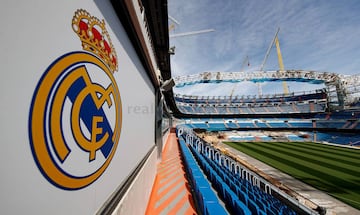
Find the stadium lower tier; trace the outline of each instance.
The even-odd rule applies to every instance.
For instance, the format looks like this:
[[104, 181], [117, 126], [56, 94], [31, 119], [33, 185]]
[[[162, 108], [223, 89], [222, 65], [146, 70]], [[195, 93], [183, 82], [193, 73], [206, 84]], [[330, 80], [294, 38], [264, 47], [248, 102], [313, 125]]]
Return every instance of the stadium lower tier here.
[[177, 133], [182, 154], [184, 159], [185, 167], [194, 195], [200, 214], [242, 214], [246, 215], [255, 214], [260, 215], [271, 214], [316, 214], [315, 212], [288, 196], [277, 189], [272, 189], [271, 184], [259, 179], [261, 178], [245, 168], [238, 165], [219, 151], [213, 148], [205, 142], [187, 132], [186, 129], [180, 127]]
[[212, 130], [219, 130], [240, 129], [244, 129], [249, 128], [253, 129], [270, 128], [283, 128], [285, 129], [290, 128], [297, 129], [306, 128], [310, 128], [317, 129], [315, 128], [330, 129], [340, 129], [349, 130], [360, 129], [360, 125], [359, 120], [349, 120], [345, 119], [341, 120], [333, 120], [311, 119], [304, 120], [302, 119], [288, 119], [284, 120], [272, 119], [269, 120], [265, 119], [256, 119], [250, 120], [242, 119], [234, 120], [220, 120], [202, 121], [194, 120], [186, 121], [187, 125], [193, 128], [198, 128]]
[[352, 133], [348, 133], [330, 132], [326, 132], [328, 133], [322, 132], [315, 132], [317, 133], [312, 133], [313, 137], [315, 134], [316, 136], [317, 141], [320, 141], [330, 143], [345, 145], [356, 146], [360, 146], [360, 134]]
[[[342, 112], [338, 112], [318, 114], [311, 118], [259, 118], [255, 119], [245, 118], [234, 118], [230, 119], [224, 118], [194, 118], [181, 120], [189, 128], [208, 131], [228, 131], [267, 130], [278, 131], [282, 130], [293, 131], [305, 131], [301, 134], [287, 135], [284, 141], [307, 141], [324, 142], [356, 146], [360, 145], [360, 136], [357, 131], [360, 130], [360, 111], [344, 111]], [[267, 141], [272, 141], [274, 138], [264, 135], [259, 135], [261, 136], [235, 137], [234, 141], [250, 141], [254, 140]]]

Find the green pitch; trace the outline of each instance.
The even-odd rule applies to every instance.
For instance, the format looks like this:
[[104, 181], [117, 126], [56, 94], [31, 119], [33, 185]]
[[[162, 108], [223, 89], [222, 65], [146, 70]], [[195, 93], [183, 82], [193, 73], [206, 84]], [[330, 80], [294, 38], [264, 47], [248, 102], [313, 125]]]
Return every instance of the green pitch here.
[[282, 143], [268, 142], [226, 142], [226, 144], [282, 171], [318, 189], [323, 191], [360, 210], [360, 150], [344, 148], [315, 143], [306, 143], [286, 142]]

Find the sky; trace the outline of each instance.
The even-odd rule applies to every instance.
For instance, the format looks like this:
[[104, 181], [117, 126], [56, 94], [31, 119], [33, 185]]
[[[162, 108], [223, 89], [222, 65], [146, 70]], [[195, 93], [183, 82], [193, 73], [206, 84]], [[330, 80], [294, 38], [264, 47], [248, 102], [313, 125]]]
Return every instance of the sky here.
[[[215, 31], [201, 34], [170, 38], [170, 47], [175, 46], [175, 54], [171, 56], [172, 77], [194, 74], [212, 71], [233, 72], [243, 71], [248, 72], [259, 71], [267, 50], [278, 28], [281, 28], [278, 36], [285, 69], [312, 70], [322, 72], [331, 72], [349, 75], [360, 73], [360, 0], [354, 0], [168, 0], [168, 14], [178, 21], [178, 25], [169, 18], [169, 26], [173, 23], [176, 27], [168, 33], [171, 35], [208, 29], [215, 29]], [[174, 89], [175, 93], [190, 95], [229, 95], [234, 90], [236, 95], [258, 95], [258, 85], [248, 82], [242, 82], [237, 84], [200, 84], [192, 86]], [[263, 70], [279, 70], [275, 45], [271, 50]], [[292, 83], [287, 83], [290, 91], [300, 92], [324, 87], [319, 85]], [[282, 84], [265, 82], [261, 87], [263, 94], [282, 93]], [[247, 55], [250, 65], [242, 66]]]

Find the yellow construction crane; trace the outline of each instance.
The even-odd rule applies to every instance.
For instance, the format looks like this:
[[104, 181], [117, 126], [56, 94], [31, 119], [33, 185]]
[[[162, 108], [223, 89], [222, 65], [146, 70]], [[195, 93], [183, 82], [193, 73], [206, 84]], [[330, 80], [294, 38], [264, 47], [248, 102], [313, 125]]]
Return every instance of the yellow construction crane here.
[[[274, 42], [277, 50], [277, 54], [279, 67], [280, 72], [285, 72], [282, 56], [280, 48], [280, 44], [278, 38], [278, 34], [280, 30], [280, 28], [278, 28], [273, 40], [268, 49], [262, 64], [260, 70], [261, 71], [263, 71], [264, 66], [268, 57], [270, 53], [270, 51], [274, 44]], [[288, 87], [286, 81], [283, 81], [282, 83], [283, 87], [283, 91], [285, 95], [288, 95], [289, 93]]]
[[171, 32], [174, 28], [175, 30], [175, 24], [173, 23], [171, 23], [169, 27], [169, 32]]
[[[277, 36], [275, 40], [276, 50], [277, 48], [278, 62], [280, 71], [285, 72], [282, 56], [280, 48], [280, 46], [279, 41]], [[283, 87], [283, 91], [285, 95], [288, 95], [289, 93], [288, 87], [286, 81], [283, 81], [282, 83]]]
[[169, 28], [169, 32], [173, 30], [175, 28], [175, 24], [178, 25], [180, 25], [180, 22], [173, 17], [169, 15], [168, 16], [168, 17], [173, 23], [170, 24]]

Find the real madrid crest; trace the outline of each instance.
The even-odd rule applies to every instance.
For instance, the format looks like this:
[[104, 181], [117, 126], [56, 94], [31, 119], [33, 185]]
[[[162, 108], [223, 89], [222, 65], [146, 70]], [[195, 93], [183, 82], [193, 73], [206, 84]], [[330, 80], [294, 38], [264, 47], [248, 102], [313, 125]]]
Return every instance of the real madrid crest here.
[[71, 190], [84, 188], [92, 183], [100, 177], [109, 165], [115, 153], [120, 136], [122, 116], [122, 108], [119, 90], [113, 75], [118, 69], [117, 56], [104, 22], [90, 15], [87, 11], [81, 9], [76, 11], [72, 21], [72, 28], [80, 40], [84, 51], [71, 52], [64, 55], [55, 60], [47, 69], [40, 80], [34, 93], [30, 110], [29, 123], [29, 133], [30, 143], [34, 159], [43, 175], [53, 184], [58, 187]]

